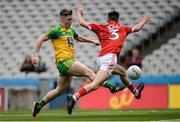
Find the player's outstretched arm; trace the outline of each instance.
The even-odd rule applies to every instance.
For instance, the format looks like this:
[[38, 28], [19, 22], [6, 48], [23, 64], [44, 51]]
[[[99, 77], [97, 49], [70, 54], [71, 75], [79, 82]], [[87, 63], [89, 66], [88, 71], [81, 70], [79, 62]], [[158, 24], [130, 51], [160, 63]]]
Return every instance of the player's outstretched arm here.
[[142, 29], [144, 25], [150, 21], [151, 17], [146, 15], [142, 16], [143, 17], [139, 20], [141, 21], [133, 27], [133, 32], [136, 32]]
[[90, 29], [89, 24], [83, 17], [83, 13], [84, 13], [82, 5], [79, 5], [77, 9], [77, 14], [78, 20], [80, 25], [88, 29]]
[[32, 63], [34, 64], [38, 64], [40, 59], [39, 56], [39, 52], [43, 42], [48, 40], [48, 37], [44, 34], [42, 34], [39, 38], [38, 36], [35, 46], [34, 57], [32, 59]]
[[76, 41], [82, 42], [93, 43], [95, 45], [100, 45], [100, 43], [98, 41], [90, 39], [84, 36], [80, 35], [74, 39], [78, 40]]

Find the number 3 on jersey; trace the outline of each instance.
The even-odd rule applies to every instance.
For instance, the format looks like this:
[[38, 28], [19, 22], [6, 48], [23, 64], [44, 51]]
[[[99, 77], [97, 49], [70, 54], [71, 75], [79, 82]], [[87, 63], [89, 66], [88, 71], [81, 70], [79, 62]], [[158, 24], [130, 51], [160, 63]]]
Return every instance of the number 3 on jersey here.
[[118, 29], [110, 29], [109, 32], [112, 36], [113, 34], [113, 37], [108, 39], [112, 40], [117, 40], [118, 39], [120, 35], [117, 33]]

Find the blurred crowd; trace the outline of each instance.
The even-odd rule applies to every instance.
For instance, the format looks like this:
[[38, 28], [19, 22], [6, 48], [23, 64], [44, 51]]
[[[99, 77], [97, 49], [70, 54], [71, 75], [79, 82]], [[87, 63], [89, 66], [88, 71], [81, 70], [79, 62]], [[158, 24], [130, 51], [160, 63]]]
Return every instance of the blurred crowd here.
[[138, 67], [142, 68], [142, 58], [141, 57], [139, 48], [135, 47], [134, 47], [125, 58], [125, 64], [126, 68], [131, 67], [129, 66], [135, 65], [140, 66]]
[[23, 72], [27, 73], [34, 72], [40, 73], [45, 72], [47, 71], [47, 67], [45, 62], [43, 62], [41, 56], [40, 59], [40, 63], [36, 65], [35, 66], [32, 62], [32, 57], [30, 55], [26, 55], [26, 56], [20, 68], [20, 71]]

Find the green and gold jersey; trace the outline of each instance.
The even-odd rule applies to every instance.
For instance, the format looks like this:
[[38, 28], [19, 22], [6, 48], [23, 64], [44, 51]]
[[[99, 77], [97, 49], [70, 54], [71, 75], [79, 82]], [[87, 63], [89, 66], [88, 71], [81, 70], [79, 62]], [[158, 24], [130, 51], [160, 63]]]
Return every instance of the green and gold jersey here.
[[78, 34], [72, 29], [71, 28], [67, 29], [60, 25], [58, 25], [54, 27], [47, 31], [45, 34], [48, 38], [52, 40], [52, 42], [55, 52], [55, 58], [57, 62], [60, 61], [61, 61], [67, 58], [74, 58], [74, 38], [78, 36]]

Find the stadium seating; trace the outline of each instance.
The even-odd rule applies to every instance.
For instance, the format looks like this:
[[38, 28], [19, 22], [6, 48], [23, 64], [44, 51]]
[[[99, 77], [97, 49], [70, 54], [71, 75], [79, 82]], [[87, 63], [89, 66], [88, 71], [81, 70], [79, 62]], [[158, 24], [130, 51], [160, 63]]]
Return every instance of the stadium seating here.
[[161, 45], [160, 49], [158, 49], [154, 50], [152, 54], [146, 56], [143, 61], [143, 68], [144, 74], [153, 75], [176, 75], [180, 74], [180, 69], [179, 71], [180, 65], [180, 57], [179, 59], [180, 51], [180, 42], [179, 44], [180, 37], [180, 33], [178, 33], [176, 37], [169, 40], [167, 44], [165, 44]]
[[[32, 53], [36, 38], [41, 34], [48, 30], [49, 28], [58, 23], [59, 15], [59, 10], [62, 8], [72, 8], [75, 13], [76, 5], [79, 3], [83, 4], [86, 13], [85, 18], [90, 22], [105, 23], [107, 14], [110, 10], [115, 9], [120, 12], [120, 23], [127, 25], [133, 25], [137, 23], [139, 18], [144, 14], [148, 14], [152, 16], [152, 22], [148, 25], [140, 32], [130, 35], [127, 40], [123, 48], [122, 55], [133, 47], [142, 43], [146, 40], [152, 37], [152, 35], [157, 34], [160, 29], [165, 27], [168, 23], [173, 22], [173, 20], [180, 12], [180, 1], [178, 0], [113, 0], [113, 2], [108, 0], [92, 0], [90, 1], [72, 0], [7, 0], [0, 0], [0, 60], [0, 77], [7, 77], [11, 76], [16, 77], [23, 77], [27, 76], [19, 71], [20, 66], [26, 54], [32, 54]], [[155, 51], [152, 55], [146, 57], [143, 63], [148, 64], [150, 63], [152, 67], [144, 67], [144, 72], [148, 74], [156, 74], [156, 71], [152, 71], [156, 67], [159, 74], [166, 74], [163, 69], [160, 65], [162, 60], [166, 66], [175, 61], [180, 65], [179, 59], [177, 55], [173, 55], [174, 52], [167, 50], [170, 48], [167, 46], [163, 46], [160, 50]], [[100, 48], [96, 47], [91, 44], [76, 43], [75, 45], [76, 59], [90, 67], [95, 70], [95, 61]], [[44, 44], [41, 52], [42, 58], [46, 63], [48, 67], [48, 72], [38, 75], [32, 74], [27, 75], [29, 76], [40, 76], [45, 77], [54, 76], [54, 77], [58, 76], [58, 72], [54, 63], [53, 54], [53, 49], [49, 42]], [[93, 39], [97, 39], [95, 35], [91, 32], [80, 27], [76, 20], [78, 19], [74, 13], [74, 20], [73, 27], [81, 34], [89, 37]], [[179, 53], [179, 48], [180, 46], [176, 46], [177, 41], [172, 41], [180, 39], [178, 35], [178, 36], [167, 44], [172, 47], [175, 51]], [[176, 67], [168, 67], [172, 74], [177, 74], [179, 73]], [[156, 56], [161, 59], [160, 61], [155, 61], [152, 59]], [[163, 53], [168, 55], [165, 57], [159, 57]], [[170, 58], [175, 59], [172, 61], [166, 60]]]

